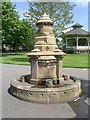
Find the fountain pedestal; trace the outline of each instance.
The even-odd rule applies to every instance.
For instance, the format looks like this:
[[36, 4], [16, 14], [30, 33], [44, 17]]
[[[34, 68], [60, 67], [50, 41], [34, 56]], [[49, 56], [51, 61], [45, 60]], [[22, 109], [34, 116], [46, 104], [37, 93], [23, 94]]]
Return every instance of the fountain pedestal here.
[[63, 56], [66, 54], [64, 53], [60, 50], [59, 49], [56, 43], [56, 40], [53, 34], [52, 28], [53, 22], [45, 13], [37, 23], [37, 25], [39, 29], [39, 30], [36, 37], [35, 38], [35, 42], [34, 49], [29, 53], [28, 54], [29, 59], [30, 57], [31, 65], [31, 72], [32, 80], [30, 80], [32, 84], [36, 82], [37, 82], [37, 85], [39, 80], [39, 82], [43, 79], [52, 79], [54, 83], [57, 83], [57, 79], [61, 85], [62, 81], [63, 83], [62, 72], [62, 62]]

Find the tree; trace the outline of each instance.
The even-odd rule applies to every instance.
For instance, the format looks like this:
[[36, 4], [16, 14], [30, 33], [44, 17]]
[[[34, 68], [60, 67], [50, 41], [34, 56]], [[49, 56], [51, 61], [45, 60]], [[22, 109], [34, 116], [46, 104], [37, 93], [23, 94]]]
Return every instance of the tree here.
[[2, 17], [1, 15], [2, 21], [2, 48], [4, 44], [9, 47], [13, 47], [13, 51], [14, 50], [16, 45], [15, 46], [16, 42], [15, 40], [17, 39], [14, 38], [16, 33], [15, 34], [16, 31], [14, 30], [16, 30], [18, 25], [16, 24], [19, 24], [19, 19], [18, 12], [15, 11], [15, 5], [13, 6], [11, 2], [2, 2], [1, 7], [2, 5]]
[[29, 14], [28, 18], [32, 25], [35, 29], [37, 31], [36, 27], [35, 26], [36, 23], [39, 18], [45, 13], [47, 13], [49, 16], [54, 22], [53, 28], [55, 36], [58, 36], [56, 37], [60, 36], [61, 31], [65, 28], [66, 25], [71, 23], [73, 22], [72, 17], [73, 19], [73, 15], [72, 11], [74, 7], [74, 5], [70, 5], [69, 2], [32, 2], [34, 3], [29, 2], [29, 9], [28, 16]]
[[24, 19], [21, 21], [22, 25], [22, 32], [21, 30], [22, 38], [22, 44], [23, 48], [24, 48], [28, 51], [32, 50], [34, 46], [34, 32], [31, 27], [30, 23]]
[[19, 20], [19, 16], [17, 10], [16, 12], [15, 7], [16, 5], [13, 6], [11, 2], [2, 2], [2, 48], [4, 44], [17, 53], [17, 49], [18, 50], [20, 46], [24, 46], [24, 48], [28, 48], [26, 49], [31, 50], [32, 46], [33, 48], [33, 43], [32, 38], [33, 32], [30, 25], [27, 21], [23, 20]]

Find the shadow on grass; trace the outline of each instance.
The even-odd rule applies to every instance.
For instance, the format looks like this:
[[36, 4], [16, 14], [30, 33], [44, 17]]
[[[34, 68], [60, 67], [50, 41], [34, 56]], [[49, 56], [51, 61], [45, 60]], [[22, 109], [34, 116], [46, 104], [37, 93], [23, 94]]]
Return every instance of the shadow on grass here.
[[29, 62], [28, 58], [11, 58], [10, 60], [17, 62]]
[[14, 55], [12, 56], [16, 55], [14, 56], [19, 55], [23, 55], [28, 53], [18, 53], [16, 54], [15, 52], [11, 52], [9, 53], [2, 53], [1, 55], [2, 57], [7, 56], [11, 56]]

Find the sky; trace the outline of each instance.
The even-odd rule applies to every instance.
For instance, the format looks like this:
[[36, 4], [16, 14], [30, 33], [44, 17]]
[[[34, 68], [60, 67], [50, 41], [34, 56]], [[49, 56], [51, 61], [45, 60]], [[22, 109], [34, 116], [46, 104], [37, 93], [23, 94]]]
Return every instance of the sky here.
[[[90, 0], [84, 0], [86, 1], [82, 0], [69, 0], [70, 4], [76, 4], [76, 5], [73, 10], [72, 13], [73, 11], [74, 17], [73, 16], [74, 23], [69, 25], [70, 26], [65, 26], [68, 27], [69, 27], [76, 23], [78, 23], [82, 25], [83, 25], [83, 30], [84, 28], [87, 32], [89, 27], [88, 26], [88, 15], [89, 17], [88, 8], [88, 1]], [[23, 12], [28, 11], [29, 7], [27, 2], [25, 1], [27, 0], [12, 0], [10, 1], [14, 4], [16, 4], [16, 10], [19, 11], [20, 19], [24, 18], [23, 17]], [[34, 2], [38, 0], [29, 0], [30, 1], [34, 1]], [[49, 1], [54, 1], [52, 0], [46, 0]], [[61, 0], [57, 0], [55, 1], [59, 1]], [[39, 0], [40, 1], [42, 0]]]

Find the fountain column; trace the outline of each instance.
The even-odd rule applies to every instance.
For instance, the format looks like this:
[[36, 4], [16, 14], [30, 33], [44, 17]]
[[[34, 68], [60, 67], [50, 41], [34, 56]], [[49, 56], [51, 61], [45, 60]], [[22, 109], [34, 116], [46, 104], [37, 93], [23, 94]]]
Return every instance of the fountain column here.
[[31, 67], [31, 71], [32, 79], [37, 79], [38, 77], [38, 61], [34, 60], [31, 62], [31, 63], [33, 67]]
[[61, 78], [62, 74], [62, 60], [59, 59], [61, 58], [57, 58], [56, 69], [56, 71], [57, 79]]
[[35, 58], [31, 60], [31, 82], [29, 83], [33, 83], [37, 82], [38, 78], [38, 62], [36, 58]]
[[57, 57], [56, 69], [57, 81], [58, 79], [60, 84], [63, 80], [62, 77], [62, 59], [64, 58], [60, 57]]

